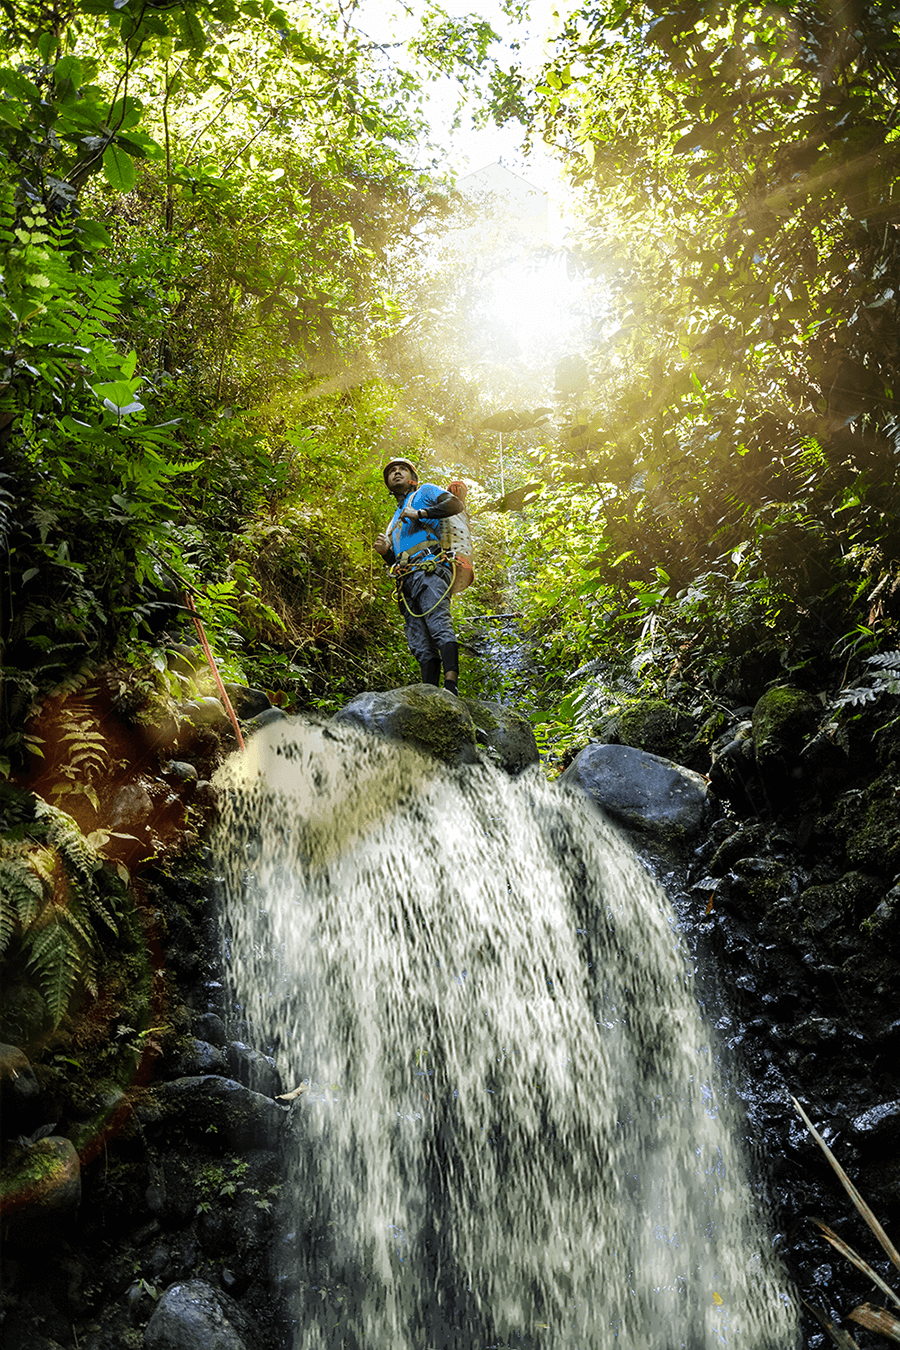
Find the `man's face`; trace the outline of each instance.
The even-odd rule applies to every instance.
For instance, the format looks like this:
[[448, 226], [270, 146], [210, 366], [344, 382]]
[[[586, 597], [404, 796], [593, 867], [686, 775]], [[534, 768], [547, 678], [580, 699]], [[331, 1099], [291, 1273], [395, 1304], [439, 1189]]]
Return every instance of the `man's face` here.
[[389, 469], [387, 475], [387, 486], [391, 492], [406, 491], [412, 486], [413, 476], [409, 469], [401, 465], [392, 465]]

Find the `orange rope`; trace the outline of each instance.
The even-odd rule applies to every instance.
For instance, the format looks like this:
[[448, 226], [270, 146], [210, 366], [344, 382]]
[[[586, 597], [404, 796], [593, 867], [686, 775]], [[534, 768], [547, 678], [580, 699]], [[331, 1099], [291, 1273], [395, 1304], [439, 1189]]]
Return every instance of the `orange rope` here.
[[184, 597], [186, 606], [190, 612], [210, 669], [234, 729], [239, 747], [244, 750], [244, 741], [236, 715], [222, 680], [206, 636], [200, 617], [190, 593], [185, 590]]

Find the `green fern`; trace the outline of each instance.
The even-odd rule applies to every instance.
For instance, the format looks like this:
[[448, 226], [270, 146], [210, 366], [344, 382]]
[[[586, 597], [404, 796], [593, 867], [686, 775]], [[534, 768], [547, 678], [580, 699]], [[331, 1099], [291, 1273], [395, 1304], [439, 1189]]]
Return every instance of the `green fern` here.
[[0, 956], [5, 951], [17, 926], [26, 929], [33, 923], [44, 903], [44, 891], [40, 880], [32, 870], [14, 858], [2, 858], [0, 862]]
[[67, 1010], [72, 989], [80, 968], [83, 963], [79, 949], [66, 925], [62, 921], [50, 922], [31, 946], [29, 966], [35, 973], [40, 991], [45, 1001], [54, 1025], [58, 1025]]
[[41, 994], [53, 1024], [57, 1026], [67, 1011], [74, 989], [78, 983], [92, 996], [97, 995], [97, 955], [100, 949], [98, 921], [115, 936], [119, 933], [114, 896], [118, 883], [107, 879], [100, 854], [85, 839], [74, 820], [59, 808], [39, 799], [35, 805], [33, 826], [24, 840], [0, 840], [0, 958], [21, 960]]

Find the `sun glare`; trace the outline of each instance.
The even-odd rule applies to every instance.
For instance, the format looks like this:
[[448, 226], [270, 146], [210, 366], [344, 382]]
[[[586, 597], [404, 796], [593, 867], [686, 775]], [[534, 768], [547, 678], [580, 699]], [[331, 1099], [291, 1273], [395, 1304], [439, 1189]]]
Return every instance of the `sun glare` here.
[[572, 279], [568, 276], [564, 257], [556, 254], [540, 260], [523, 260], [509, 264], [496, 272], [484, 301], [488, 322], [511, 338], [523, 360], [531, 364], [545, 360], [559, 349], [569, 350], [578, 337], [585, 318], [585, 302], [584, 287], [579, 278]]

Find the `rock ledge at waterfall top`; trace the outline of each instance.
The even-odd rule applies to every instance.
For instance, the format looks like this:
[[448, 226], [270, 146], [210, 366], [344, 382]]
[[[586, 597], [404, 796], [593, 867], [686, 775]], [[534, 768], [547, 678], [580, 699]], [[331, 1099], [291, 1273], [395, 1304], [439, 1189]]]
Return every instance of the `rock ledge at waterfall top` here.
[[706, 782], [702, 776], [667, 759], [625, 745], [591, 744], [583, 749], [558, 780], [562, 784], [582, 790], [596, 803], [628, 828], [651, 834], [662, 840], [673, 843], [691, 837], [699, 831], [709, 811]]
[[433, 686], [419, 684], [381, 692], [365, 691], [336, 713], [332, 720], [352, 724], [368, 732], [409, 744], [451, 766], [473, 764], [486, 757], [510, 774], [516, 774], [538, 761], [539, 755], [531, 726], [523, 716], [499, 703], [473, 699], [461, 699]]

